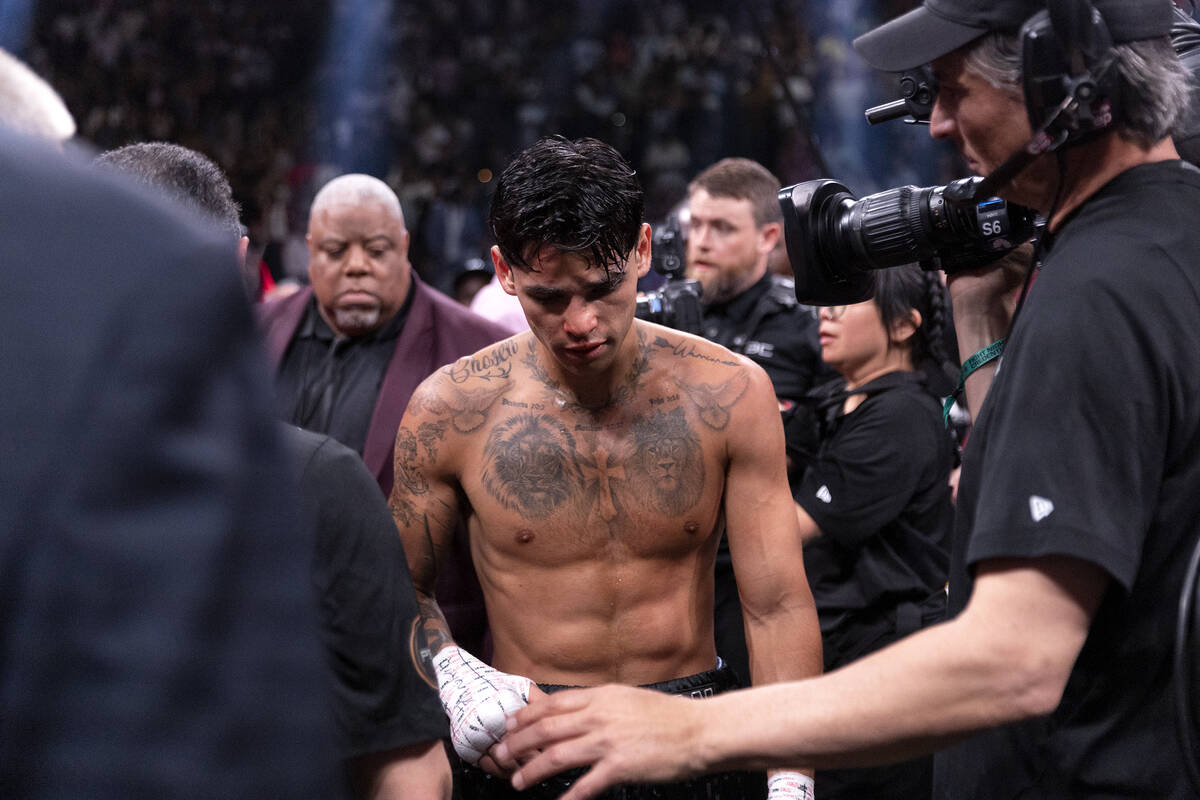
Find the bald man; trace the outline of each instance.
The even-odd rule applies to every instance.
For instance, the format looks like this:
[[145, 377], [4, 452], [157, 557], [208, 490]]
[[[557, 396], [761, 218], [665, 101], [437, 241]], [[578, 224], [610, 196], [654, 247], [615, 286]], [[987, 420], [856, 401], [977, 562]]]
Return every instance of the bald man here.
[[392, 444], [409, 397], [418, 384], [438, 368], [508, 336], [507, 330], [468, 311], [447, 296], [421, 283], [408, 259], [410, 237], [399, 200], [389, 185], [369, 175], [349, 174], [331, 180], [316, 194], [310, 212], [307, 242], [310, 253], [309, 275], [311, 287], [264, 305], [262, 314], [272, 361], [276, 365], [280, 416], [303, 428], [328, 434], [360, 453], [386, 495], [392, 487]]
[[[277, 396], [281, 418], [304, 428], [327, 434], [360, 453], [386, 497], [393, 484], [393, 443], [410, 396], [423, 379], [441, 367], [510, 335], [506, 329], [477, 315], [444, 294], [422, 283], [409, 264], [409, 235], [397, 195], [386, 183], [366, 175], [352, 174], [335, 178], [318, 192], [311, 207], [307, 241], [310, 252], [310, 287], [264, 304], [260, 310], [271, 360], [277, 371]], [[464, 536], [457, 536], [438, 583], [436, 595], [452, 629], [467, 649], [481, 654], [486, 630], [486, 614]]]

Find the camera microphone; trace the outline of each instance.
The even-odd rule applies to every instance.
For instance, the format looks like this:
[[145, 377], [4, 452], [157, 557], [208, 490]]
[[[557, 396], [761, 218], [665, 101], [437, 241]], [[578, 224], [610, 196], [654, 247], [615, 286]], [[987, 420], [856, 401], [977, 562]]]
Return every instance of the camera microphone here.
[[937, 90], [937, 83], [928, 64], [900, 74], [899, 82], [902, 95], [900, 99], [869, 108], [865, 112], [868, 123], [873, 125], [904, 117], [907, 124], [928, 124]]

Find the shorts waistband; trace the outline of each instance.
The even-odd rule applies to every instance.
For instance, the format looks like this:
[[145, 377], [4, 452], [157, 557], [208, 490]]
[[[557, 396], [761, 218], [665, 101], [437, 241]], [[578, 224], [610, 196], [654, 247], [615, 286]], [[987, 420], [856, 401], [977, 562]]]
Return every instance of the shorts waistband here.
[[[645, 685], [640, 687], [674, 695], [698, 698], [706, 697], [741, 688], [740, 682], [732, 669], [720, 661], [716, 668], [691, 675]], [[548, 693], [580, 687], [576, 686], [552, 684], [538, 684], [539, 688]]]

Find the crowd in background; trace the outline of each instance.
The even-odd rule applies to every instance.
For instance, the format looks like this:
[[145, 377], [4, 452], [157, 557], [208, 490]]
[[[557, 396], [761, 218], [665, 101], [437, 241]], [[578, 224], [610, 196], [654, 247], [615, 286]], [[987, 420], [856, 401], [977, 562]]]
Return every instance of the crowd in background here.
[[[688, 179], [723, 155], [743, 155], [769, 166], [785, 183], [834, 176], [862, 194], [900, 183], [933, 183], [966, 174], [956, 162], [931, 171], [926, 135], [898, 123], [867, 130], [862, 107], [894, 98], [895, 82], [866, 69], [846, 49], [850, 35], [913, 4], [904, 0], [858, 0], [833, 7], [810, 0], [768, 0], [743, 4], [708, 2], [638, 4], [625, 0], [553, 3], [452, 0], [418, 4], [381, 0], [293, 3], [222, 0], [201, 4], [124, 0], [55, 0], [37, 4], [31, 32], [19, 53], [60, 92], [79, 121], [80, 137], [102, 149], [143, 140], [170, 140], [211, 155], [229, 174], [252, 239], [276, 277], [303, 277], [307, 258], [302, 239], [308, 205], [319, 184], [344, 171], [364, 171], [384, 178], [399, 191], [413, 236], [413, 264], [434, 285], [448, 290], [455, 275], [489, 246], [484, 217], [491, 178], [514, 152], [547, 132], [594, 136], [615, 145], [638, 169], [647, 192], [647, 219], [660, 220], [683, 195]], [[887, 146], [862, 146], [870, 135]]]

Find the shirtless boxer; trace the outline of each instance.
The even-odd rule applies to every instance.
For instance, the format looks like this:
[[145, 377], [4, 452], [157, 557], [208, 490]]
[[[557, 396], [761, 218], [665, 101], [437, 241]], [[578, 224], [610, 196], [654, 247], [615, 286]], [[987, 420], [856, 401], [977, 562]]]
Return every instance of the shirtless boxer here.
[[[557, 137], [542, 140], [518, 155], [500, 177], [491, 205], [492, 259], [504, 289], [519, 299], [531, 329], [448, 366], [428, 378], [412, 397], [397, 436], [391, 507], [404, 541], [458, 755], [473, 765], [456, 768], [456, 793], [469, 798], [510, 797], [507, 774], [516, 765], [497, 763], [488, 752], [504, 733], [505, 716], [523, 704], [531, 691], [614, 682], [653, 686], [667, 692], [700, 698], [738, 685], [726, 667], [721, 670], [713, 639], [714, 558], [721, 532], [726, 529], [743, 605], [754, 684], [811, 676], [821, 671], [820, 639], [785, 471], [783, 435], [772, 383], [755, 363], [697, 337], [635, 319], [636, 281], [650, 269], [650, 227], [642, 222], [642, 194], [634, 173], [615, 150], [595, 140], [570, 141]], [[491, 668], [454, 645], [431, 593], [459, 515], [466, 518], [475, 565], [486, 601], [495, 650]], [[768, 790], [760, 773], [732, 773], [699, 780], [673, 790], [694, 798], [762, 798]], [[811, 797], [811, 780], [795, 771], [771, 774], [771, 798]], [[555, 781], [519, 797], [557, 797], [569, 784]], [[623, 797], [665, 797], [663, 788], [627, 789]]]

